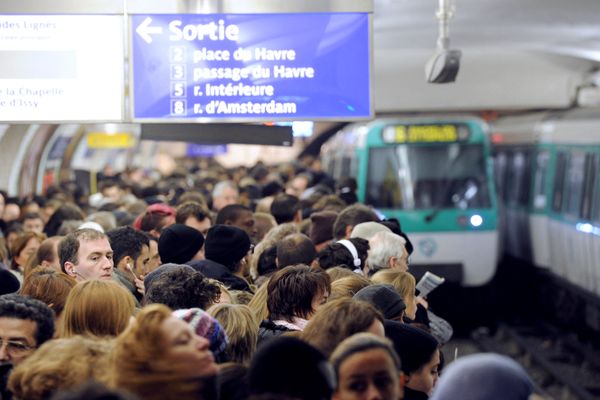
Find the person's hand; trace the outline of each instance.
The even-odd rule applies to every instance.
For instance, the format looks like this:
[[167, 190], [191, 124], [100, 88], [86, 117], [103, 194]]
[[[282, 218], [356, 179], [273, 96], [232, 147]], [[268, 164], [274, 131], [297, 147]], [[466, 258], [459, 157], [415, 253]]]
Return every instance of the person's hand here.
[[417, 304], [421, 304], [425, 309], [428, 309], [428, 304], [427, 300], [426, 300], [420, 296], [417, 296], [416, 299]]
[[140, 275], [140, 277], [136, 277], [135, 280], [135, 285], [136, 287], [138, 292], [143, 295], [145, 294], [144, 277], [144, 275]]

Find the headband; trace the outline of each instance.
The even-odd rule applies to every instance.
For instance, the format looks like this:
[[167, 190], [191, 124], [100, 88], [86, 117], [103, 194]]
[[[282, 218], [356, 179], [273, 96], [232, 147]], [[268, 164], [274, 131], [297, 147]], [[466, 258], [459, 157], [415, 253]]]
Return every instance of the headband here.
[[358, 258], [358, 253], [356, 248], [354, 244], [350, 241], [345, 239], [335, 242], [344, 246], [351, 254], [353, 258], [354, 267], [360, 267], [361, 263], [361, 261], [359, 257]]

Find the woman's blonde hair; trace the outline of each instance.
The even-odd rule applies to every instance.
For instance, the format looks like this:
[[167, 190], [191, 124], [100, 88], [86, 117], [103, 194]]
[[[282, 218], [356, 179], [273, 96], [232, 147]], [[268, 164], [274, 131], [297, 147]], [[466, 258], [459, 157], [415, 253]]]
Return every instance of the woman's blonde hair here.
[[380, 337], [368, 332], [363, 332], [352, 335], [345, 339], [335, 348], [330, 357], [330, 361], [337, 375], [339, 376], [339, 371], [342, 363], [350, 357], [355, 354], [375, 349], [381, 349], [388, 353], [393, 362], [398, 374], [401, 370], [401, 361], [394, 348], [392, 343], [389, 339]]
[[268, 318], [269, 314], [267, 303], [268, 291], [267, 289], [269, 280], [267, 280], [257, 289], [253, 297], [248, 304], [248, 305], [253, 312], [259, 322], [264, 320]]
[[352, 298], [357, 292], [365, 287], [369, 286], [371, 283], [368, 279], [358, 274], [354, 273], [354, 275], [348, 276], [337, 280], [331, 283], [331, 292], [328, 300], [330, 301], [341, 298]]
[[248, 306], [240, 304], [218, 304], [213, 306], [206, 312], [217, 319], [225, 331], [229, 340], [226, 351], [229, 361], [238, 362], [244, 364], [248, 364], [256, 349], [258, 336], [259, 323], [253, 312]]
[[135, 309], [134, 297], [126, 289], [116, 282], [108, 280], [89, 280], [76, 284], [69, 294], [63, 312], [63, 319], [61, 337], [69, 337], [80, 334], [87, 336], [116, 336], [125, 330]]
[[358, 275], [358, 274], [349, 269], [344, 267], [343, 267], [338, 266], [327, 269], [326, 271], [330, 277], [332, 283], [338, 280], [349, 276]]
[[318, 349], [328, 358], [338, 344], [351, 335], [361, 332], [367, 331], [376, 320], [380, 321], [383, 325], [384, 318], [382, 314], [373, 306], [367, 302], [355, 300], [348, 298], [342, 298], [327, 303], [319, 308], [302, 332], [301, 338]]
[[244, 290], [232, 290], [228, 293], [230, 293], [232, 301], [231, 303], [234, 304], [239, 304], [248, 305], [254, 296], [254, 294]]
[[136, 317], [135, 321], [116, 340], [114, 348], [110, 356], [108, 382], [111, 387], [127, 390], [136, 395], [141, 399], [155, 400], [178, 399], [185, 400], [197, 399], [204, 385], [203, 381], [193, 377], [195, 371], [190, 371], [189, 364], [184, 366], [177, 361], [168, 357], [170, 347], [167, 338], [162, 329], [163, 322], [172, 316], [169, 308], [161, 304], [152, 304], [143, 308]]
[[101, 381], [105, 380], [105, 374], [108, 369], [108, 355], [112, 346], [112, 341], [102, 339], [77, 336], [73, 337], [48, 341], [14, 369], [10, 376], [8, 386], [16, 399], [41, 400], [49, 399], [57, 391], [73, 388], [91, 379]]
[[415, 289], [416, 281], [413, 275], [407, 272], [398, 270], [389, 269], [385, 269], [377, 272], [371, 277], [371, 281], [376, 284], [391, 284], [394, 288], [401, 296], [405, 304], [408, 305], [413, 303], [415, 295]]

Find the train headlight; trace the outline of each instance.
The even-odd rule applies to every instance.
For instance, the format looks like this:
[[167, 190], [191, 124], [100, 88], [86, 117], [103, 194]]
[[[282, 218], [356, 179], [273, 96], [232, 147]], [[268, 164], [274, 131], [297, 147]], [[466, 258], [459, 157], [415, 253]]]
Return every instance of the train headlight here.
[[476, 214], [470, 217], [470, 222], [473, 227], [477, 227], [481, 226], [483, 222], [483, 218], [479, 215]]
[[593, 233], [594, 231], [594, 226], [588, 223], [577, 223], [576, 225], [576, 229], [581, 232], [588, 233]]

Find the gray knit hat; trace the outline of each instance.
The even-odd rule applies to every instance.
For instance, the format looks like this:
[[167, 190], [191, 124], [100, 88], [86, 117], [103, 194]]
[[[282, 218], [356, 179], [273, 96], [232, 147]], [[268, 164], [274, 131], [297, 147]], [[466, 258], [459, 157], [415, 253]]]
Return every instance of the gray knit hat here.
[[373, 284], [375, 285], [370, 285], [358, 291], [353, 297], [353, 299], [367, 301], [381, 311], [385, 319], [392, 319], [397, 317], [407, 308], [400, 294], [389, 284]]

